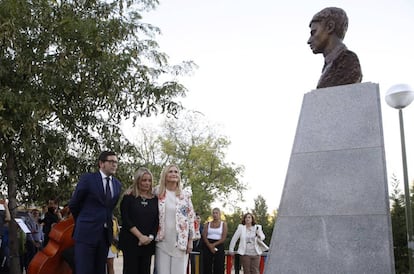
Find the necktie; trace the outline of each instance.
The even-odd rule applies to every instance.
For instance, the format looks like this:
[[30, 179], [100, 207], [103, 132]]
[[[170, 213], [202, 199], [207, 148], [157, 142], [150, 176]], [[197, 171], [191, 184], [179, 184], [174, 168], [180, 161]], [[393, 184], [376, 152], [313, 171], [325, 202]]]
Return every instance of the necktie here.
[[112, 197], [110, 187], [110, 177], [106, 177], [107, 182], [106, 185], [105, 191], [106, 199], [106, 203], [109, 205], [111, 201]]
[[105, 189], [105, 197], [106, 195], [105, 201], [107, 208], [107, 219], [106, 217], [107, 236], [108, 246], [111, 244], [113, 235], [112, 228], [112, 218], [111, 209], [110, 211], [112, 197], [110, 187], [110, 178], [109, 176], [105, 178], [107, 181]]

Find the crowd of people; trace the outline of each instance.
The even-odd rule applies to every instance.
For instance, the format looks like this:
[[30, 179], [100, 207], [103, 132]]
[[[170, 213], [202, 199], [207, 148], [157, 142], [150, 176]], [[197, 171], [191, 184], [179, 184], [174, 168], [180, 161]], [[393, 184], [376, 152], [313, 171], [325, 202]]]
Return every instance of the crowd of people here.
[[[115, 153], [106, 151], [101, 154], [98, 161], [99, 172], [84, 174], [77, 185], [69, 205], [71, 211], [75, 219], [75, 270], [77, 274], [105, 273], [105, 262], [107, 254], [101, 250], [107, 250], [112, 242], [113, 232], [112, 226], [108, 225], [108, 218], [112, 215], [115, 206], [120, 199], [120, 206], [122, 227], [119, 236], [118, 246], [123, 252], [123, 274], [131, 274], [141, 273], [146, 274], [154, 273], [165, 274], [186, 274], [189, 261], [189, 254], [193, 251], [201, 251], [202, 265], [202, 274], [224, 274], [225, 256], [225, 249], [224, 245], [228, 232], [227, 223], [221, 219], [220, 209], [213, 208], [211, 220], [202, 226], [200, 216], [195, 212], [191, 198], [191, 193], [182, 187], [180, 167], [173, 164], [165, 166], [160, 175], [158, 183], [154, 188], [153, 175], [150, 170], [144, 167], [139, 168], [135, 174], [132, 184], [121, 194], [120, 189], [120, 182], [114, 177], [118, 166], [118, 160]], [[261, 252], [253, 238], [258, 237], [263, 240], [264, 236], [261, 226], [255, 224], [253, 215], [249, 213], [242, 219], [242, 225], [233, 236], [232, 243], [233, 250], [236, 241], [240, 239], [238, 253], [247, 259], [242, 260], [245, 273], [258, 273]], [[155, 258], [152, 271], [152, 258]], [[86, 237], [93, 231], [93, 236]]]
[[[48, 244], [48, 236], [53, 226], [64, 218], [63, 217], [58, 207], [58, 202], [54, 199], [50, 199], [47, 205], [43, 206], [42, 209], [34, 208], [27, 210], [19, 210], [16, 217], [16, 221], [18, 225], [17, 238], [19, 248], [18, 252], [20, 260], [21, 271], [27, 271], [30, 263], [33, 258], [38, 251], [43, 249]], [[10, 253], [9, 244], [9, 224], [12, 219], [8, 205], [7, 200], [3, 199], [0, 202], [0, 274], [9, 273], [9, 257]]]
[[[149, 169], [141, 167], [136, 171], [132, 184], [121, 194], [121, 183], [115, 176], [118, 166], [118, 158], [114, 152], [104, 151], [98, 156], [98, 172], [82, 174], [69, 202], [61, 211], [57, 200], [50, 199], [47, 206], [41, 211], [34, 209], [28, 212], [25, 222], [29, 232], [22, 233], [21, 239], [25, 242], [21, 265], [26, 270], [36, 253], [47, 245], [49, 240], [48, 236], [54, 225], [72, 215], [75, 223], [73, 232], [74, 246], [64, 251], [62, 256], [76, 274], [114, 274], [114, 258], [118, 255], [118, 251], [122, 249], [123, 261], [123, 274], [182, 274], [187, 273], [188, 264], [194, 263], [194, 255], [189, 261], [189, 254], [193, 251], [200, 252], [200, 273], [209, 274], [223, 274], [225, 266], [225, 249], [224, 245], [228, 232], [227, 223], [221, 219], [220, 208], [214, 208], [209, 222], [202, 224], [200, 215], [195, 212], [191, 198], [191, 192], [183, 189], [179, 166], [172, 164], [166, 166], [161, 172], [158, 183], [154, 188], [153, 175]], [[240, 239], [238, 252], [242, 257], [243, 272], [258, 274], [260, 253], [253, 239], [258, 236], [263, 240], [264, 236], [261, 226], [255, 224], [253, 215], [249, 213], [245, 215], [231, 241], [230, 251], [233, 255], [236, 241]], [[10, 221], [10, 213], [5, 202], [1, 217], [0, 227]], [[120, 226], [113, 212], [119, 201], [121, 215]], [[0, 233], [2, 241], [2, 255], [7, 254], [7, 250], [3, 250], [3, 246], [7, 246], [4, 228]]]
[[[221, 213], [219, 208], [213, 208], [211, 221], [202, 225], [200, 217], [195, 211], [191, 199], [191, 193], [182, 187], [180, 170], [178, 166], [173, 164], [166, 166], [161, 172], [158, 183], [154, 188], [153, 175], [149, 169], [142, 167], [136, 171], [132, 184], [121, 194], [119, 190], [120, 182], [114, 177], [118, 164], [118, 160], [114, 152], [103, 152], [99, 158], [99, 172], [82, 175], [70, 202], [69, 206], [76, 220], [75, 229], [75, 265], [76, 273], [91, 273], [104, 274], [106, 252], [102, 252], [102, 246], [108, 248], [111, 242], [112, 229], [107, 224], [108, 216], [112, 216], [113, 210], [118, 200], [120, 204], [122, 227], [119, 236], [119, 247], [122, 251], [123, 257], [123, 274], [143, 273], [182, 274], [186, 273], [189, 261], [189, 255], [193, 250], [201, 253], [203, 274], [224, 274], [225, 256], [224, 243], [228, 234], [227, 223], [221, 219]], [[261, 226], [256, 224], [253, 215], [249, 213], [242, 219], [242, 224], [234, 235], [232, 241], [233, 250], [236, 241], [240, 238], [238, 253], [243, 257], [242, 262], [245, 273], [258, 273], [261, 252], [252, 239], [257, 237], [263, 240], [264, 236]], [[94, 237], [81, 237], [84, 231], [94, 231]], [[152, 271], [152, 258], [155, 258]]]

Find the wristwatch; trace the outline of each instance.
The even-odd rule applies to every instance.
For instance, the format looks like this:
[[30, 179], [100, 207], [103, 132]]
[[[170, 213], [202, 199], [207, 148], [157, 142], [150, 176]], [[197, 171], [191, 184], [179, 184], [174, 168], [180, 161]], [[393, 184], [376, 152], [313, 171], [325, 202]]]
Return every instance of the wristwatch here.
[[152, 240], [150, 241], [154, 240], [154, 236], [151, 234], [150, 233], [148, 237]]

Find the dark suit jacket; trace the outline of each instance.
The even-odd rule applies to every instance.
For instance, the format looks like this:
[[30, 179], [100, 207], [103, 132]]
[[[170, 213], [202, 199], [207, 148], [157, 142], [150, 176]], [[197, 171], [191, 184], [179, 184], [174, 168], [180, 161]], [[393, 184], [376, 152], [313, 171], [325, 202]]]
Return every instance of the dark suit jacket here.
[[95, 173], [89, 173], [82, 175], [70, 200], [69, 207], [72, 214], [75, 219], [74, 238], [76, 242], [82, 242], [90, 244], [95, 244], [102, 239], [102, 235], [104, 232], [104, 225], [107, 221], [107, 217], [112, 215], [113, 210], [118, 202], [121, 190], [121, 183], [116, 178], [112, 177], [113, 195], [112, 200], [110, 205], [106, 205], [105, 200], [105, 194], [102, 181], [102, 177], [99, 171]]

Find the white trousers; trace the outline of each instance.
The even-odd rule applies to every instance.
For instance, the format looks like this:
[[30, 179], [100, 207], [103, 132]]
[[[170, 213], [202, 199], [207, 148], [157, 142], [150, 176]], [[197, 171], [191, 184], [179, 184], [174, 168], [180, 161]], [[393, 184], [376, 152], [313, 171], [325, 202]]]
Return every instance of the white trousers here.
[[162, 274], [186, 274], [186, 270], [188, 261], [188, 253], [184, 256], [180, 257], [175, 257], [171, 256], [156, 246], [155, 263], [157, 273]]

